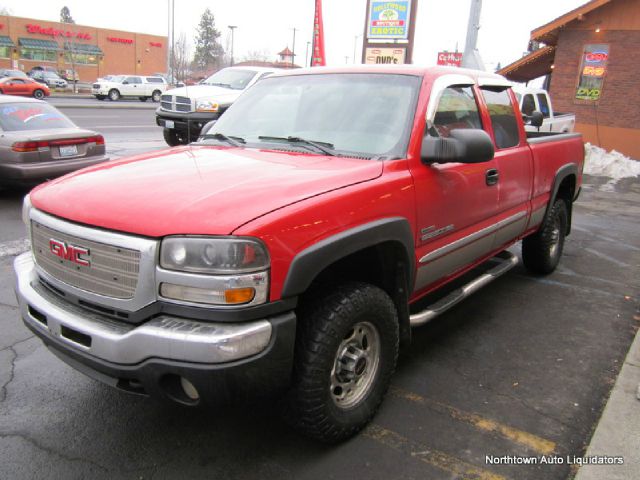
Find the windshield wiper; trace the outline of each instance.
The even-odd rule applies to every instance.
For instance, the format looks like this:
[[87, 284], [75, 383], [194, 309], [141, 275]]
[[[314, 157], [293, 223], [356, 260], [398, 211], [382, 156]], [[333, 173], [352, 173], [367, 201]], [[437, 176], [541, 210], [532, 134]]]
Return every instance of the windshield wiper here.
[[247, 142], [242, 138], [237, 136], [228, 136], [221, 133], [216, 133], [214, 134], [208, 134], [202, 135], [202, 139], [213, 139], [226, 142], [232, 145], [232, 146], [239, 147]]
[[231, 88], [231, 85], [227, 83], [213, 82], [209, 82], [211, 83], [205, 83], [206, 85], [217, 86], [225, 87], [227, 88]]
[[289, 143], [297, 143], [312, 147], [318, 150], [327, 155], [332, 156], [339, 156], [339, 154], [335, 151], [333, 143], [314, 141], [294, 136], [283, 137], [267, 136], [260, 136], [257, 138], [261, 140], [274, 141], [285, 141]]

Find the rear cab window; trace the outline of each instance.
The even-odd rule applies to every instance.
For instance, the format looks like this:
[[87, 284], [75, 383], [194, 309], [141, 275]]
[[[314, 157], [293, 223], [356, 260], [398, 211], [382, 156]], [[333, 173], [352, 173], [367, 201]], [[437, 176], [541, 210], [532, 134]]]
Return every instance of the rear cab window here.
[[158, 77], [146, 77], [146, 81], [149, 83], [164, 83], [164, 81], [162, 78]]
[[496, 147], [499, 149], [503, 149], [517, 146], [520, 142], [520, 134], [515, 111], [508, 88], [501, 86], [482, 86], [481, 91], [488, 109], [494, 134]]
[[540, 110], [543, 115], [544, 118], [549, 118], [550, 116], [550, 108], [547, 100], [547, 96], [543, 93], [538, 93], [537, 96]]

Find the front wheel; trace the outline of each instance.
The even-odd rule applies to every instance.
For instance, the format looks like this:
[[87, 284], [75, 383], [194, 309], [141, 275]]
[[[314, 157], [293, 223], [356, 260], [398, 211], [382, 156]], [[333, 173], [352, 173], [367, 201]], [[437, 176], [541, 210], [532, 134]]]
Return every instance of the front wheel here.
[[568, 222], [568, 213], [566, 201], [558, 198], [554, 203], [546, 219], [540, 229], [534, 234], [523, 239], [522, 248], [523, 263], [527, 269], [534, 273], [541, 274], [548, 274], [554, 271], [559, 263], [562, 254]]
[[37, 99], [41, 99], [45, 97], [44, 91], [40, 89], [36, 89], [33, 93], [33, 97]]
[[349, 438], [366, 426], [378, 409], [388, 388], [397, 360], [399, 340], [399, 330], [396, 309], [390, 297], [380, 288], [364, 283], [350, 282], [316, 295], [309, 302], [303, 302], [299, 310], [298, 329], [295, 350], [292, 386], [287, 398], [287, 408], [285, 418], [295, 428], [310, 437], [328, 443], [335, 443]]
[[160, 102], [161, 98], [161, 92], [157, 90], [152, 93], [152, 101], [156, 103]]
[[121, 96], [119, 91], [115, 89], [111, 89], [108, 94], [109, 99], [112, 101], [116, 101], [120, 99], [120, 95]]
[[189, 142], [186, 136], [181, 134], [177, 131], [173, 129], [163, 128], [163, 136], [166, 142], [169, 146], [173, 146], [184, 145], [188, 144]]

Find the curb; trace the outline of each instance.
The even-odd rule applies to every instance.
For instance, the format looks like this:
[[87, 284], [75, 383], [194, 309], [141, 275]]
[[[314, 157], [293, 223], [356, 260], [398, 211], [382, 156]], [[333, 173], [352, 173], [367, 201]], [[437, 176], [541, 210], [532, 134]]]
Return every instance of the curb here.
[[592, 437], [585, 457], [622, 457], [624, 463], [604, 465], [598, 464], [587, 464], [580, 467], [573, 480], [599, 480], [605, 478], [609, 480], [637, 480], [640, 468], [640, 331], [639, 329], [630, 348], [595, 431]]
[[154, 104], [145, 105], [140, 103], [140, 105], [132, 103], [128, 104], [124, 103], [120, 104], [87, 104], [81, 103], [77, 104], [65, 103], [59, 104], [55, 102], [48, 102], [52, 105], [59, 109], [123, 109], [146, 110], [155, 110], [159, 107]]

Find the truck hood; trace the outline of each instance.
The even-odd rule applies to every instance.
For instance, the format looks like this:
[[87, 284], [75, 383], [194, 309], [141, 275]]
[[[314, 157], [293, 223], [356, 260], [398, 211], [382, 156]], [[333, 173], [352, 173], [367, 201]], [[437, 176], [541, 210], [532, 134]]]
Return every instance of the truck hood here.
[[222, 104], [231, 103], [237, 99], [245, 90], [234, 90], [222, 87], [209, 85], [197, 85], [195, 86], [187, 86], [174, 89], [165, 92], [165, 95], [183, 96], [194, 99], [205, 98], [211, 98], [215, 101]]
[[34, 207], [59, 217], [83, 224], [151, 237], [158, 237], [175, 234], [230, 234], [241, 225], [270, 212], [313, 196], [376, 178], [382, 174], [383, 162], [307, 154], [264, 150], [198, 146], [174, 148], [119, 160], [81, 170], [36, 188], [30, 195]]

